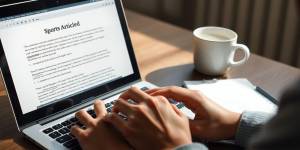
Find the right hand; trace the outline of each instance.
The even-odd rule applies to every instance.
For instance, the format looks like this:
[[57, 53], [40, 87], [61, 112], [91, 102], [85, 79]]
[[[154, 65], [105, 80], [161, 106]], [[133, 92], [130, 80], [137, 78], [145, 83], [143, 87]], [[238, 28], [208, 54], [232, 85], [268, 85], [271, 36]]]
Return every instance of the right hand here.
[[154, 96], [163, 96], [167, 98], [173, 99], [177, 101], [182, 102], [190, 109], [195, 113], [195, 119], [190, 121], [190, 127], [193, 138], [194, 137], [205, 140], [219, 140], [230, 139], [234, 138], [240, 120], [241, 114], [232, 112], [218, 105], [212, 101], [199, 91], [195, 91], [182, 88], [178, 87], [166, 87], [162, 88], [158, 88], [146, 91], [149, 95]]
[[[191, 135], [189, 127], [189, 121], [187, 117], [177, 108], [173, 105], [170, 104], [168, 100], [164, 97], [160, 96], [151, 96], [142, 91], [138, 88], [133, 87], [121, 95], [118, 101], [114, 104], [113, 112], [105, 117], [104, 120], [109, 123], [112, 124], [135, 149], [152, 150], [152, 149], [165, 150], [173, 149], [181, 145], [191, 144], [192, 142]], [[126, 119], [122, 119], [118, 114], [120, 113], [128, 117]], [[128, 102], [128, 100], [134, 101], [135, 103]]]

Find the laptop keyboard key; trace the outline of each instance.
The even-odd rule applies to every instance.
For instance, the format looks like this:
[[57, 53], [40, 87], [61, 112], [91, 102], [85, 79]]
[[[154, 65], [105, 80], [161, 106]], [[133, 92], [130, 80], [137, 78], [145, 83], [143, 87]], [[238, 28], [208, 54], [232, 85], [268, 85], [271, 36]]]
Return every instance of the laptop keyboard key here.
[[72, 123], [73, 124], [71, 124], [66, 127], [70, 130], [72, 126], [76, 125]]
[[184, 107], [184, 104], [183, 103], [178, 103], [180, 104], [176, 105], [178, 109], [179, 108], [180, 109]]
[[92, 117], [95, 118], [97, 117], [96, 114], [91, 114]]
[[54, 139], [61, 136], [61, 134], [56, 131], [48, 135], [50, 136], [50, 137]]
[[67, 120], [68, 121], [65, 121], [61, 123], [63, 126], [67, 126], [71, 124], [71, 122]]
[[70, 132], [70, 130], [66, 128], [63, 128], [58, 131], [62, 134], [65, 134]]
[[116, 101], [113, 101], [109, 103], [112, 105], [114, 105]]
[[87, 111], [89, 114], [94, 114], [96, 112], [92, 109], [91, 109]]
[[48, 129], [43, 130], [43, 133], [48, 134], [52, 132], [53, 131], [55, 131], [51, 128], [46, 128]]
[[90, 115], [95, 114], [95, 111], [93, 110], [89, 110], [87, 111]]
[[56, 125], [52, 127], [53, 129], [57, 130], [63, 127], [63, 125], [59, 124]]
[[64, 136], [57, 138], [56, 141], [60, 143], [63, 143], [72, 139], [72, 137], [68, 135], [64, 135]]
[[80, 122], [77, 122], [76, 125], [80, 127], [81, 127], [85, 126]]
[[73, 123], [78, 121], [78, 119], [74, 117], [69, 120], [69, 121], [73, 122]]
[[70, 148], [74, 147], [79, 146], [79, 144], [77, 140], [75, 139], [73, 139], [69, 141], [64, 143], [63, 145], [68, 148]]
[[87, 112], [94, 118], [96, 118], [96, 114], [94, 110], [88, 110]]
[[148, 87], [144, 87], [140, 89], [143, 91], [146, 91], [150, 89]]
[[74, 137], [75, 137], [73, 134], [69, 133], [69, 136]]
[[110, 103], [106, 103], [105, 106], [107, 108], [111, 107], [113, 105]]

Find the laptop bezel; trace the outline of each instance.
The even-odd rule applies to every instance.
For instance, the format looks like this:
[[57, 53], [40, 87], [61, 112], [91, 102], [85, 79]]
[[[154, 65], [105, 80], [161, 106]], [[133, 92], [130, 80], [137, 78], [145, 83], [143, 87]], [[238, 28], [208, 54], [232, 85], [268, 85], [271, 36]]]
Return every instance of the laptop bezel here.
[[[98, 87], [59, 102], [63, 105], [67, 105], [62, 102], [73, 102], [72, 105], [58, 107], [56, 103], [23, 115], [22, 111], [10, 71], [5, 55], [0, 36], [1, 68], [3, 77], [9, 97], [15, 116], [18, 126], [21, 127], [33, 122], [37, 121], [43, 118], [56, 114], [65, 110], [70, 109], [81, 104], [86, 103], [91, 101], [93, 97], [98, 97], [106, 93], [117, 89], [123, 86], [141, 80], [140, 75], [138, 67], [130, 37], [121, 0], [114, 0], [122, 27], [124, 38], [125, 39], [131, 62], [134, 73], [128, 76], [117, 80], [102, 86]], [[45, 0], [43, 1], [34, 1], [27, 3], [23, 3], [16, 5], [12, 5], [5, 7], [0, 7], [0, 11], [3, 15], [0, 17], [9, 17], [40, 10], [47, 9], [59, 6], [67, 3], [71, 0], [61, 0], [57, 1], [49, 0]], [[83, 2], [82, 0], [72, 0], [72, 3]], [[26, 11], [23, 10], [26, 8]], [[14, 13], [11, 12], [14, 11]]]

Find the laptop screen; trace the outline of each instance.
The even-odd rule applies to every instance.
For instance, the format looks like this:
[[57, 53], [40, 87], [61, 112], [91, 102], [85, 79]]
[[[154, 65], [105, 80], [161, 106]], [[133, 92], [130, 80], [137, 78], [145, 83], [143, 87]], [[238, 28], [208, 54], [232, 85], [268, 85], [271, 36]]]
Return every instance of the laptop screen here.
[[93, 89], [134, 74], [134, 70], [131, 61], [118, 13], [114, 0], [95, 0], [71, 4], [7, 18], [2, 18], [0, 25], [0, 39], [14, 85], [23, 115], [31, 112]]

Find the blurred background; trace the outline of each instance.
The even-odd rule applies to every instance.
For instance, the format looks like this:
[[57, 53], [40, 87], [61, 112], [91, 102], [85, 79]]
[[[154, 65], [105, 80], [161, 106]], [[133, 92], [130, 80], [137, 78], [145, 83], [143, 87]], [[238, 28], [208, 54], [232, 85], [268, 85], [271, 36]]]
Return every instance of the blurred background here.
[[151, 16], [182, 27], [192, 31], [195, 28], [203, 26], [220, 26], [232, 29], [239, 34], [239, 42], [248, 45], [252, 52], [289, 65], [291, 65], [300, 68], [300, 21], [296, 3], [297, 0], [124, 0], [125, 6], [129, 9]]
[[[296, 5], [296, 0], [123, 0], [124, 4], [126, 8], [170, 23], [187, 29], [191, 31], [197, 27], [206, 26], [220, 26], [232, 29], [239, 34], [239, 42], [248, 45], [253, 53], [300, 68], [300, 17]], [[21, 1], [23, 0], [0, 0], [0, 5]]]

